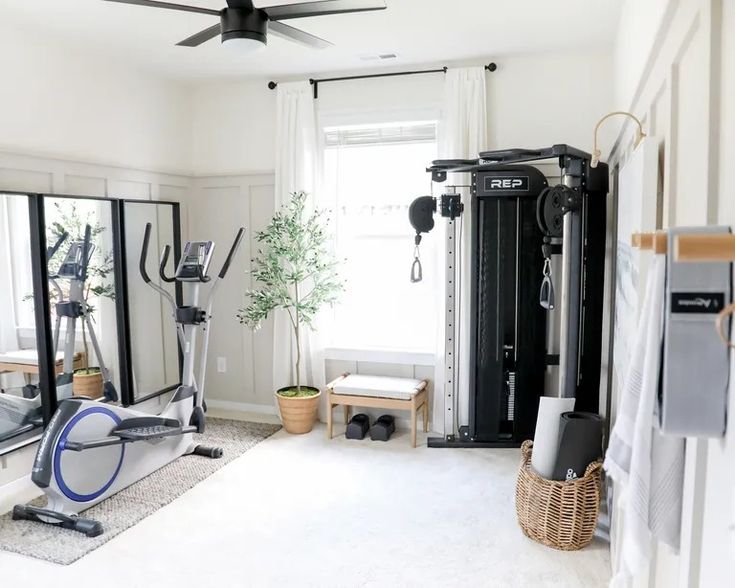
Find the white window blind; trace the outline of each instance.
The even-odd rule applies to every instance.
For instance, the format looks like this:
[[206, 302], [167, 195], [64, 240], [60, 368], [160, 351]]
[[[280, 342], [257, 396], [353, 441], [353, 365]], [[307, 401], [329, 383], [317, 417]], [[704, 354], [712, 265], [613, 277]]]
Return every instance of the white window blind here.
[[345, 259], [341, 272], [346, 281], [346, 290], [335, 310], [332, 346], [353, 349], [372, 349], [432, 352], [435, 335], [435, 305], [439, 303], [435, 272], [431, 271], [436, 235], [424, 238], [421, 254], [425, 264], [424, 281], [415, 285], [410, 282], [414, 232], [408, 220], [408, 208], [413, 199], [430, 191], [430, 178], [425, 169], [437, 155], [436, 122], [419, 121], [394, 124], [325, 128], [325, 185], [336, 205], [337, 256]]
[[332, 147], [354, 145], [383, 144], [423, 142], [436, 142], [436, 122], [427, 122], [426, 123], [404, 124], [377, 126], [346, 127], [326, 129], [325, 134], [325, 147]]

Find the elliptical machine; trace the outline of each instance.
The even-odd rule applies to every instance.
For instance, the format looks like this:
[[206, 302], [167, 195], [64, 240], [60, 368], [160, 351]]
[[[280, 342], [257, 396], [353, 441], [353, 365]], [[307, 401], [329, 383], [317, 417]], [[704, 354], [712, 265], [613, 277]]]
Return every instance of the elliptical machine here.
[[[104, 361], [85, 298], [85, 290], [89, 266], [95, 247], [91, 240], [92, 227], [87, 223], [83, 239], [72, 241], [63, 261], [54, 275], [48, 276], [57, 296], [55, 307], [56, 320], [54, 330], [54, 358], [58, 351], [60, 340], [60, 331], [62, 319], [66, 319], [63, 360], [63, 372], [57, 377], [56, 386], [58, 400], [73, 397], [74, 356], [76, 349], [76, 321], [81, 320], [89, 335], [103, 379], [103, 394], [106, 400], [113, 402], [118, 401], [118, 395]], [[56, 243], [47, 257], [49, 262], [68, 235], [65, 231]], [[69, 298], [65, 299], [63, 290], [59, 284], [62, 279], [69, 280]]]
[[[143, 280], [170, 303], [184, 355], [182, 382], [161, 414], [156, 416], [122, 407], [81, 399], [68, 399], [61, 402], [41, 440], [30, 479], [49, 497], [47, 509], [17, 504], [13, 511], [13, 520], [31, 520], [60, 526], [93, 537], [104, 533], [101, 522], [79, 517], [79, 513], [102, 501], [183, 455], [195, 454], [211, 458], [222, 457], [222, 448], [199, 446], [193, 441], [193, 433], [203, 433], [205, 428], [204, 399], [204, 382], [212, 306], [215, 293], [228, 270], [244, 235], [244, 228], [239, 230], [221, 270], [212, 283], [203, 307], [199, 305], [199, 286], [210, 281], [208, 272], [215, 246], [214, 242], [187, 242], [181, 259], [173, 277], [165, 275], [171, 246], [164, 246], [159, 267], [159, 276], [166, 282], [179, 282], [191, 284], [185, 306], [178, 306], [171, 294], [151, 281], [146, 269], [146, 262], [152, 224], [146, 226], [139, 268]], [[200, 357], [198, 386], [195, 377], [196, 344], [200, 331], [203, 339]]]
[[[40, 391], [37, 385], [28, 383], [22, 387], [22, 397], [7, 393], [5, 389], [0, 389], [0, 442], [13, 438], [43, 426], [43, 421]], [[68, 232], [62, 231], [54, 245], [47, 248], [46, 255], [47, 264], [52, 259], [69, 236]], [[58, 340], [60, 316], [57, 311], [57, 325], [55, 330], [54, 349], [54, 356], [58, 347]], [[60, 288], [55, 280], [51, 278], [51, 282], [60, 293]], [[72, 352], [71, 365], [73, 370], [73, 342], [71, 346]], [[63, 294], [59, 293], [62, 301], [63, 301]], [[73, 380], [70, 375], [69, 384]]]

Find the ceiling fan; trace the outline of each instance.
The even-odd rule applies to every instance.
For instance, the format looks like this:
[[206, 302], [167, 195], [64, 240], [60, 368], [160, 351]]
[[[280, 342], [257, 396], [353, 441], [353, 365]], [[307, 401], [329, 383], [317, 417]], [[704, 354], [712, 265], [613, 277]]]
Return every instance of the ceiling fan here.
[[178, 43], [177, 46], [196, 47], [220, 34], [223, 44], [238, 46], [241, 50], [254, 51], [264, 47], [267, 43], [268, 33], [314, 48], [321, 49], [331, 46], [330, 42], [285, 24], [281, 21], [290, 19], [348, 13], [381, 10], [387, 8], [382, 0], [323, 0], [303, 3], [257, 8], [253, 5], [252, 0], [227, 0], [227, 7], [219, 10], [152, 0], [105, 0], [113, 2], [205, 14], [219, 17], [220, 22], [205, 29]]

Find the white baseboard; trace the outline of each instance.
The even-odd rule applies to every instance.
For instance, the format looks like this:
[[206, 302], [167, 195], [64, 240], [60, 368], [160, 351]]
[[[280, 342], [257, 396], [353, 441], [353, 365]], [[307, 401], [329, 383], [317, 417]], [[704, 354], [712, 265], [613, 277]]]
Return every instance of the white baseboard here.
[[207, 402], [207, 406], [213, 408], [221, 410], [226, 410], [236, 412], [247, 412], [259, 414], [275, 415], [277, 414], [276, 407], [272, 405], [265, 405], [222, 400], [208, 399]]
[[26, 475], [21, 478], [0, 486], [0, 514], [8, 512], [12, 509], [15, 504], [26, 503], [42, 494], [41, 490], [31, 482], [30, 475]]

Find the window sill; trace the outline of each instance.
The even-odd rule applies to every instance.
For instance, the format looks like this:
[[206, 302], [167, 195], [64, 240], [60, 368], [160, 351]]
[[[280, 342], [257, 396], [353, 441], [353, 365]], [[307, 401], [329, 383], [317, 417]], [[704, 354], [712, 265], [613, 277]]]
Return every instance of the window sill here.
[[332, 348], [326, 348], [324, 356], [326, 360], [334, 360], [364, 362], [431, 366], [435, 366], [435, 358], [433, 353], [383, 349]]

